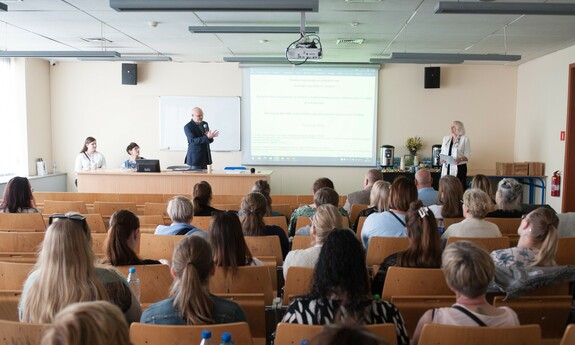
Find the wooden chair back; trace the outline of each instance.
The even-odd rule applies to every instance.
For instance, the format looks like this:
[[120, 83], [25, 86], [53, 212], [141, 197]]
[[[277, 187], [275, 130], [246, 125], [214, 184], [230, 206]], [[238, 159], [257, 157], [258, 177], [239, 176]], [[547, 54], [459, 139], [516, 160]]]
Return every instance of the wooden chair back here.
[[150, 202], [146, 202], [144, 205], [144, 215], [160, 215], [164, 218], [170, 218], [167, 212], [167, 202], [158, 202], [154, 203]]
[[299, 229], [306, 226], [311, 225], [311, 218], [309, 217], [304, 216], [300, 216], [297, 218], [295, 230], [297, 231]]
[[484, 219], [497, 225], [502, 235], [505, 235], [509, 234], [514, 235], [516, 234], [522, 219], [520, 218], [499, 218], [489, 217]]
[[26, 345], [39, 344], [44, 330], [48, 328], [49, 324], [22, 323], [13, 321], [0, 320], [0, 344], [5, 345]]
[[369, 206], [370, 205], [362, 204], [352, 204], [350, 210], [350, 218], [351, 224], [355, 224], [355, 223], [360, 212], [368, 208]]
[[297, 198], [298, 206], [301, 205], [309, 205], [313, 204], [314, 195], [308, 194], [304, 195], [297, 195]]
[[558, 240], [558, 244], [556, 256], [556, 263], [559, 265], [575, 265], [575, 237], [559, 237]]
[[499, 237], [481, 237], [483, 238], [475, 237], [448, 237], [446, 244], [446, 248], [450, 244], [459, 241], [463, 240], [470, 241], [476, 244], [484, 249], [489, 253], [495, 250], [509, 248], [510, 242], [508, 236], [503, 236]]
[[103, 218], [109, 218], [111, 215], [120, 210], [128, 210], [134, 213], [134, 214], [138, 214], [136, 203], [132, 202], [114, 202], [98, 201], [94, 201], [94, 213], [101, 214]]
[[172, 260], [173, 252], [177, 244], [183, 239], [185, 235], [157, 235], [142, 233], [140, 239], [140, 248], [139, 257], [146, 259], [157, 259], [155, 260], [165, 259], [170, 261]]
[[307, 249], [308, 248], [312, 247], [313, 245], [314, 238], [311, 236], [294, 236], [292, 240], [292, 245], [291, 250]]
[[571, 324], [566, 327], [563, 337], [559, 345], [570, 345], [575, 344], [575, 324]]
[[138, 217], [140, 221], [140, 225], [144, 225], [144, 224], [157, 226], [158, 225], [164, 225], [164, 220], [162, 216], [160, 215], [139, 215]]
[[247, 245], [250, 250], [251, 254], [256, 257], [261, 256], [275, 256], [277, 261], [277, 266], [281, 266], [283, 263], [283, 257], [279, 237], [277, 236], [244, 236]]
[[82, 201], [64, 201], [44, 200], [43, 213], [46, 214], [51, 214], [60, 213], [65, 214], [69, 212], [75, 212], [83, 214], [87, 214], [88, 210], [85, 203]]
[[18, 254], [25, 253], [34, 254], [38, 253], [41, 244], [44, 238], [45, 234], [44, 232], [0, 232], [0, 253], [5, 254]]
[[455, 295], [448, 296], [392, 296], [391, 301], [401, 312], [409, 337], [412, 338], [416, 327], [422, 315], [429, 309], [452, 306], [455, 302]]
[[217, 296], [232, 300], [240, 306], [246, 315], [250, 327], [250, 331], [252, 335], [252, 338], [257, 338], [262, 339], [265, 343], [266, 333], [266, 318], [264, 297], [263, 293], [241, 293], [219, 294], [218, 292]]
[[356, 231], [356, 235], [359, 241], [360, 240], [361, 242], [361, 232], [364, 225], [365, 221], [367, 217], [366, 216], [362, 216], [360, 217], [359, 218], [358, 225]]
[[294, 297], [300, 296], [308, 294], [311, 290], [311, 286], [313, 279], [314, 268], [291, 266], [289, 268], [286, 276], [282, 304], [285, 306], [289, 305]]
[[569, 316], [571, 310], [572, 298], [568, 295], [564, 296], [524, 296], [511, 300], [503, 301], [503, 297], [499, 296], [495, 297], [493, 303], [494, 307], [506, 306], [511, 308], [516, 312], [521, 324], [537, 324], [541, 326], [542, 338], [562, 338]]
[[289, 204], [280, 204], [272, 203], [272, 210], [281, 214], [285, 217], [287, 218], [291, 217], [293, 210]]
[[289, 217], [293, 211], [294, 210], [299, 206], [298, 200], [298, 196], [296, 195], [283, 195], [285, 194], [279, 195], [280, 194], [276, 195], [271, 195], [272, 199], [272, 208], [273, 210], [273, 205], [278, 204], [287, 204], [291, 210], [289, 215], [286, 215]]
[[248, 323], [244, 322], [223, 324], [182, 326], [160, 325], [140, 323], [131, 323], [130, 330], [130, 340], [133, 345], [171, 345], [192, 344], [198, 344], [202, 341], [201, 336], [202, 330], [210, 330], [212, 334], [213, 343], [218, 342], [221, 337], [222, 333], [228, 332], [232, 334], [232, 339], [235, 344], [252, 345], [252, 337]]
[[447, 285], [443, 271], [439, 268], [435, 269], [431, 268], [417, 268], [389, 267], [381, 296], [381, 299], [390, 301], [393, 296], [405, 296], [414, 295], [418, 296], [427, 295], [431, 295], [448, 296], [455, 294]]
[[283, 216], [271, 216], [267, 217], [264, 217], [264, 221], [266, 225], [274, 225], [278, 226], [284, 230], [285, 234], [288, 235], [288, 226], [286, 218]]
[[501, 345], [540, 345], [541, 341], [541, 330], [539, 325], [525, 325], [513, 327], [488, 327], [466, 326], [457, 326], [437, 324], [424, 324], [421, 335], [419, 339], [419, 344], [450, 345], [458, 345], [460, 344], [473, 345], [496, 344]]
[[221, 195], [214, 194], [211, 200], [212, 204], [229, 204], [240, 205], [244, 196], [245, 195], [241, 195], [229, 194], [230, 195], [220, 194]]
[[163, 194], [155, 194], [133, 193], [118, 193], [118, 202], [132, 202], [138, 205], [144, 205], [148, 202], [157, 203], [163, 203]]
[[0, 213], [0, 230], [17, 230], [21, 229], [26, 230], [32, 229], [35, 231], [42, 232], [46, 230], [46, 225], [41, 213]]
[[86, 217], [86, 221], [92, 233], [106, 233], [107, 231], [107, 227], [101, 214], [82, 214]]
[[409, 238], [405, 237], [371, 237], [366, 257], [367, 266], [370, 267], [374, 265], [380, 265], [388, 256], [401, 251], [408, 249], [410, 244]]
[[272, 284], [270, 272], [266, 266], [244, 266], [238, 268], [234, 274], [230, 269], [226, 274], [221, 267], [216, 267], [216, 271], [210, 280], [210, 291], [215, 294], [246, 293], [263, 293], [265, 305], [272, 305], [273, 296]]
[[[325, 326], [317, 325], [312, 325], [285, 323], [278, 323], [276, 331], [276, 335], [274, 345], [297, 345], [301, 344], [303, 340], [310, 340], [321, 333]], [[397, 339], [395, 325], [391, 323], [384, 324], [364, 325], [363, 327], [368, 331], [378, 337], [386, 341], [387, 344], [392, 345], [397, 345]]]
[[21, 291], [26, 280], [29, 274], [33, 269], [35, 264], [31, 263], [24, 263], [10, 262], [0, 261], [0, 291]]
[[192, 225], [200, 229], [205, 231], [209, 231], [210, 225], [213, 219], [211, 216], [196, 216], [198, 217], [193, 217], [192, 221]]
[[18, 308], [21, 297], [21, 291], [0, 291], [0, 320], [5, 320], [19, 322], [19, 313]]
[[92, 249], [95, 255], [99, 257], [103, 256], [105, 252], [105, 242], [107, 238], [108, 234], [106, 233], [91, 233], [92, 241]]
[[464, 220], [464, 218], [460, 217], [456, 218], [444, 218], [444, 226], [446, 230], [450, 225], [457, 223], [458, 223]]
[[225, 203], [227, 204], [212, 204], [211, 206], [216, 209], [218, 210], [225, 211], [236, 211], [236, 212], [240, 210], [240, 205], [238, 204], [233, 203], [229, 204]]
[[170, 272], [170, 267], [167, 265], [156, 264], [158, 265], [141, 265], [117, 266], [116, 268], [122, 276], [127, 277], [128, 273], [130, 267], [135, 267], [136, 271], [141, 283], [141, 294], [140, 301], [143, 306], [147, 306], [153, 303], [155, 303], [168, 298], [171, 285], [173, 281], [173, 278]]

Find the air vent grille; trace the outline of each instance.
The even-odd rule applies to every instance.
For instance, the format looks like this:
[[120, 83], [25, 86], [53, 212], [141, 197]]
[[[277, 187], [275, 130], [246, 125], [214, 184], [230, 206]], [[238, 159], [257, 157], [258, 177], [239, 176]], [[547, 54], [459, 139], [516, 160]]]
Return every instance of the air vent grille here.
[[365, 39], [361, 38], [356, 38], [354, 39], [338, 39], [336, 40], [336, 44], [341, 45], [339, 44], [350, 45], [359, 45], [364, 43]]

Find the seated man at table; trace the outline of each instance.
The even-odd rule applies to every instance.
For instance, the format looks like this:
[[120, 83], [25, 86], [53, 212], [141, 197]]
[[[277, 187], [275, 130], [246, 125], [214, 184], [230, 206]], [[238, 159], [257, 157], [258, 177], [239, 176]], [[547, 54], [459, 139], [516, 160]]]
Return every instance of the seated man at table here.
[[167, 208], [167, 212], [170, 217], [172, 224], [168, 226], [162, 225], [158, 225], [155, 231], [155, 235], [186, 235], [201, 236], [208, 240], [208, 233], [191, 225], [193, 218], [194, 210], [192, 202], [186, 196], [174, 196], [168, 203]]
[[371, 169], [366, 173], [363, 185], [363, 189], [349, 194], [343, 208], [349, 213], [351, 210], [351, 204], [361, 204], [370, 205], [370, 195], [371, 189], [374, 183], [379, 180], [383, 180], [383, 175], [381, 171], [377, 169]]
[[415, 184], [417, 188], [418, 192], [418, 199], [422, 201], [423, 205], [426, 206], [432, 205], [436, 203], [438, 192], [432, 186], [433, 180], [430, 171], [427, 169], [419, 169], [415, 174]]

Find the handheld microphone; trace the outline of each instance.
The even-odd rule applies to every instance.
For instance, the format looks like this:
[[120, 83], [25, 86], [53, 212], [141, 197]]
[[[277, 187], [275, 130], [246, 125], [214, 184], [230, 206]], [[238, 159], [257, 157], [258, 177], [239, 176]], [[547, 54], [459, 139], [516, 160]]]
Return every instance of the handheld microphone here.
[[205, 131], [208, 131], [208, 127], [207, 123], [203, 123], [203, 127]]

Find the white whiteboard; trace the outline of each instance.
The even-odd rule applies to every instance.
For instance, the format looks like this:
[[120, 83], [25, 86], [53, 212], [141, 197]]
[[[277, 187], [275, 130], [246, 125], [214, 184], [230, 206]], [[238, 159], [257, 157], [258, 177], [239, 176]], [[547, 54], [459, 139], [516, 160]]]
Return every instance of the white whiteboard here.
[[240, 97], [186, 97], [162, 96], [159, 103], [160, 111], [160, 150], [183, 151], [187, 151], [187, 140], [184, 131], [184, 127], [191, 119], [191, 112], [194, 107], [201, 107], [204, 113], [204, 121], [208, 122], [210, 130], [219, 130], [221, 134], [209, 145], [212, 151], [240, 151]]

